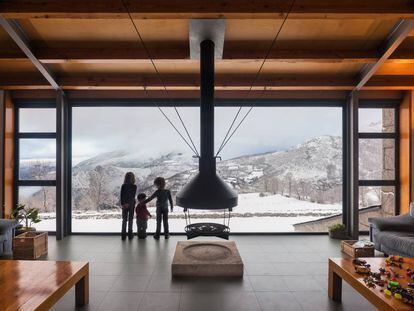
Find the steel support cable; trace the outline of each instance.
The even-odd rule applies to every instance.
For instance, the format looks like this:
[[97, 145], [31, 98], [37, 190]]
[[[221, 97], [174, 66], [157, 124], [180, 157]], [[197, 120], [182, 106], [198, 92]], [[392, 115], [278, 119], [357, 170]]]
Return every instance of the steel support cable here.
[[[237, 119], [243, 107], [243, 103], [247, 100], [264, 66], [283, 28], [292, 10], [296, 0], [292, 0], [291, 4], [285, 17], [274, 37], [270, 46], [266, 53], [265, 57], [262, 62], [248, 90], [246, 95], [243, 99], [231, 124], [227, 131], [225, 136], [217, 151], [216, 156], [217, 157], [229, 140], [228, 137], [234, 135], [234, 131], [233, 134], [230, 134]], [[248, 112], [242, 119], [243, 121], [251, 111], [253, 107], [251, 107]], [[239, 128], [241, 124], [239, 123], [235, 128]]]
[[[197, 149], [181, 116], [176, 106], [171, 100], [165, 83], [152, 57], [150, 52], [145, 43], [133, 19], [129, 9], [127, 5], [125, 4], [124, 0], [121, 1], [137, 34], [139, 38], [140, 42], [146, 53], [155, 71], [157, 76], [161, 83], [167, 100], [171, 102], [174, 109], [189, 139], [190, 143], [188, 142], [180, 132], [178, 132], [181, 138], [184, 139], [185, 143], [189, 146], [191, 142], [192, 147], [190, 148], [196, 156], [199, 156]], [[162, 111], [161, 107], [157, 104], [158, 109]], [[177, 131], [178, 130], [174, 125], [174, 129]], [[166, 116], [166, 115], [163, 111], [163, 115]], [[171, 121], [170, 122], [171, 125]]]
[[197, 154], [196, 149], [195, 151], [192, 147], [181, 133], [173, 123], [169, 117], [168, 117], [164, 111], [155, 101], [149, 94], [145, 86], [144, 88], [144, 92], [154, 105], [161, 113], [181, 138], [188, 147], [196, 154]]
[[[251, 112], [253, 110], [254, 106], [251, 106], [249, 109], [242, 118], [234, 129], [228, 137], [227, 139], [222, 145], [221, 149], [219, 149], [217, 154], [222, 151], [229, 141], [231, 139], [238, 129], [240, 127], [247, 117]], [[265, 86], [261, 94], [258, 99], [260, 99], [264, 94], [266, 90], [266, 86]], [[256, 99], [255, 104], [257, 101]]]

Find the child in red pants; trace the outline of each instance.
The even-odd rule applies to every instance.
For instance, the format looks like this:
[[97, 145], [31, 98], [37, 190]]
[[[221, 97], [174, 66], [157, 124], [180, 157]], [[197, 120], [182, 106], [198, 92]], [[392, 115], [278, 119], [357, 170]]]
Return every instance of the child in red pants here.
[[137, 232], [138, 238], [143, 239], [147, 238], [147, 232], [146, 234], [148, 218], [152, 216], [151, 215], [148, 210], [145, 201], [146, 197], [145, 193], [139, 193], [137, 197], [139, 203], [137, 205], [135, 210], [137, 219]]

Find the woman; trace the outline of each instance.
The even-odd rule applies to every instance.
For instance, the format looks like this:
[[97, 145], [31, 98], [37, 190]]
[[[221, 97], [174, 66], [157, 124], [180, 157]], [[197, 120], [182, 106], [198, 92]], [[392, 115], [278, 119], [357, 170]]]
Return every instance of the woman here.
[[135, 175], [131, 172], [127, 172], [125, 175], [124, 182], [121, 188], [121, 196], [122, 218], [122, 240], [126, 240], [126, 228], [128, 222], [128, 237], [130, 240], [133, 239], [133, 221], [135, 205], [135, 198], [137, 190], [137, 186], [135, 184]]

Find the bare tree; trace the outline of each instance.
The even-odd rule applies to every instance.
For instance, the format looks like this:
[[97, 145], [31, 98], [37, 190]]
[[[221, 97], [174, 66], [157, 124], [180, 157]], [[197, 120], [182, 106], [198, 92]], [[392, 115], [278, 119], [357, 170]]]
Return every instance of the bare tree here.
[[[30, 171], [30, 175], [31, 179], [38, 180], [45, 180], [50, 171], [49, 165], [44, 161], [35, 161], [31, 167]], [[48, 206], [48, 191], [46, 187], [42, 185], [41, 189], [42, 201], [42, 209], [45, 213], [49, 211]]]
[[288, 196], [291, 197], [292, 193], [293, 180], [293, 176], [292, 173], [289, 172], [285, 177], [286, 183], [288, 187]]
[[299, 200], [308, 200], [310, 196], [313, 191], [312, 186], [311, 184], [303, 180], [299, 180], [299, 181], [294, 183], [294, 188], [297, 196]]
[[104, 190], [105, 178], [104, 171], [103, 167], [98, 165], [94, 168], [96, 169], [90, 171], [89, 174], [89, 194], [92, 201], [97, 211], [100, 211], [100, 207], [102, 203], [104, 194]]
[[273, 178], [266, 176], [265, 179], [265, 191], [270, 193], [275, 194], [279, 193], [279, 187], [280, 181], [277, 177]]
[[336, 165], [332, 164], [328, 164], [326, 168], [327, 176], [328, 179], [335, 179], [337, 175], [337, 170]]

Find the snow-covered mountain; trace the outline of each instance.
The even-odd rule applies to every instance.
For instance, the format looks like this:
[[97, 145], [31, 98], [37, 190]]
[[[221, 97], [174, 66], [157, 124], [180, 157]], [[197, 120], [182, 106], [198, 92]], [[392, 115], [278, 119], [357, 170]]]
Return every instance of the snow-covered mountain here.
[[[321, 136], [287, 150], [255, 155], [248, 155], [229, 160], [218, 162], [218, 173], [240, 193], [263, 192], [279, 193], [291, 196], [302, 196], [310, 200], [310, 190], [319, 187], [325, 192], [338, 192], [330, 195], [329, 203], [341, 202], [340, 191], [336, 188], [340, 187], [342, 171], [342, 142], [341, 137], [329, 136]], [[73, 189], [74, 209], [78, 208], [83, 209], [87, 206], [94, 205], [94, 202], [82, 202], [87, 197], [95, 197], [90, 192], [96, 188], [96, 183], [101, 184], [104, 190], [101, 194], [102, 198], [95, 200], [95, 204], [102, 201], [109, 205], [117, 204], [119, 189], [125, 173], [129, 171], [134, 172], [137, 177], [140, 190], [149, 192], [154, 178], [158, 176], [164, 176], [167, 180], [169, 188], [175, 193], [179, 191], [198, 170], [197, 165], [197, 160], [179, 153], [169, 153], [158, 158], [145, 160], [126, 152], [118, 151], [103, 154], [79, 163], [73, 168]], [[319, 201], [315, 196], [314, 200]]]
[[[252, 155], [247, 155], [224, 161], [218, 162], [218, 174], [239, 193], [262, 193], [264, 197], [268, 194], [279, 194], [297, 199], [325, 204], [333, 204], [340, 203], [342, 199], [342, 138], [335, 136], [321, 136], [312, 139], [301, 144], [286, 150]], [[167, 179], [168, 186], [175, 195], [198, 171], [198, 160], [186, 155], [172, 152], [157, 158], [146, 159], [139, 155], [123, 151], [115, 151], [102, 154], [79, 163], [73, 167], [72, 196], [74, 210], [99, 210], [109, 208], [118, 205], [120, 187], [126, 172], [131, 171], [135, 173], [140, 191], [150, 193], [152, 189], [152, 184], [155, 177], [162, 176]], [[360, 144], [363, 159], [368, 159], [364, 168], [368, 173], [381, 167], [380, 148], [362, 140]], [[32, 199], [36, 199], [36, 193]]]

